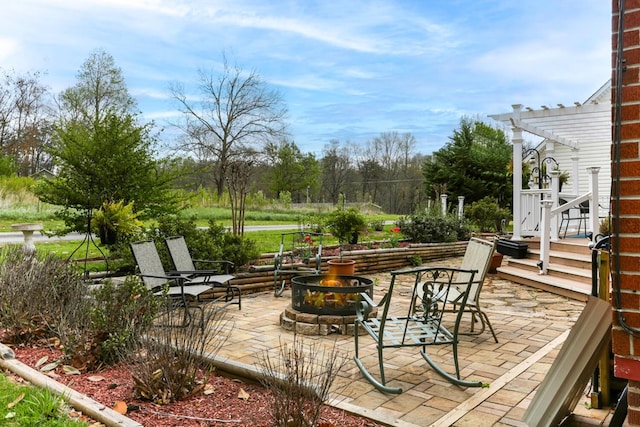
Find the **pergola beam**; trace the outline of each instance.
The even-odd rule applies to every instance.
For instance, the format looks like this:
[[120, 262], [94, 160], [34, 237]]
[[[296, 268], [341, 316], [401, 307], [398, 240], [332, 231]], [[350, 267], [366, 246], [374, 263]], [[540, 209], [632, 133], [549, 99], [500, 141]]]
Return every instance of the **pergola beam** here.
[[572, 148], [578, 148], [578, 142], [562, 137], [551, 132], [531, 125], [519, 119], [510, 118], [510, 121], [513, 126], [521, 129], [528, 132], [553, 141], [563, 144]]

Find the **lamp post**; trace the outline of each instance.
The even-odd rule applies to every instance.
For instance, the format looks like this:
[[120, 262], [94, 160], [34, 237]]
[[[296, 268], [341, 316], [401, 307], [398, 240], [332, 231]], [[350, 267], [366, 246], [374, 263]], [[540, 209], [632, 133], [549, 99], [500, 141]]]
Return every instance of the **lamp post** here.
[[554, 158], [549, 156], [542, 158], [540, 156], [540, 152], [534, 148], [530, 148], [523, 153], [523, 159], [525, 159], [531, 155], [533, 155], [529, 163], [534, 166], [531, 171], [531, 178], [535, 184], [536, 182], [539, 189], [543, 189], [543, 183], [549, 182], [550, 178], [547, 173], [548, 167], [547, 165], [553, 164], [557, 170], [559, 168], [559, 164]]

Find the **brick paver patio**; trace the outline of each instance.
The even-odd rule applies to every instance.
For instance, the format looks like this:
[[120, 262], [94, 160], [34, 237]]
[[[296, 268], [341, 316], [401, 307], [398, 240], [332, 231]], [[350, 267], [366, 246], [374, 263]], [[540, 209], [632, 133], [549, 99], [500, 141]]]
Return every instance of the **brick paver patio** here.
[[[536, 388], [551, 365], [570, 329], [584, 307], [582, 303], [500, 279], [494, 275], [487, 275], [481, 299], [499, 339], [496, 344], [488, 330], [478, 336], [460, 335], [459, 358], [462, 377], [491, 383], [488, 388], [463, 388], [450, 384], [429, 368], [416, 349], [406, 348], [385, 352], [387, 382], [394, 386], [401, 385], [405, 392], [399, 395], [388, 395], [380, 392], [367, 382], [351, 358], [335, 380], [331, 404], [389, 425], [404, 427], [421, 426], [524, 426], [520, 420]], [[227, 310], [233, 326], [216, 358], [220, 362], [239, 369], [254, 370], [259, 366], [259, 357], [269, 350], [272, 357], [282, 343], [293, 342], [293, 333], [280, 327], [279, 315], [290, 302], [290, 290], [281, 297], [274, 297], [272, 292], [244, 296], [242, 310]], [[304, 336], [304, 340], [313, 340], [328, 346], [337, 345], [340, 350], [354, 354], [353, 336], [332, 334], [327, 336]], [[377, 357], [373, 342], [368, 336], [361, 336], [362, 344], [370, 343], [361, 352], [362, 362], [373, 371], [377, 373]], [[450, 346], [430, 348], [430, 354], [445, 368], [453, 371]], [[575, 411], [585, 420], [592, 420], [594, 425], [601, 424], [609, 410], [587, 410], [580, 403]], [[375, 279], [374, 300], [378, 301], [384, 293], [390, 277], [385, 273], [369, 276]], [[402, 297], [407, 298], [411, 290], [408, 286], [396, 288]], [[446, 261], [451, 265], [456, 265], [458, 258]]]

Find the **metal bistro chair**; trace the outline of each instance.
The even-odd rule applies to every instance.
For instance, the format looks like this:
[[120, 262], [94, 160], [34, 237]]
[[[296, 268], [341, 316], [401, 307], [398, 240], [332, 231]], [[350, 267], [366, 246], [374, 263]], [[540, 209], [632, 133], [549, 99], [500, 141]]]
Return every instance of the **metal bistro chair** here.
[[166, 297], [168, 305], [167, 310], [167, 315], [173, 310], [182, 308], [184, 312], [182, 324], [177, 326], [170, 321], [166, 326], [174, 326], [185, 327], [189, 325], [192, 317], [190, 309], [195, 308], [204, 313], [203, 307], [191, 303], [200, 300], [200, 295], [210, 292], [212, 288], [207, 284], [191, 284], [187, 277], [169, 274], [165, 271], [153, 239], [131, 243], [130, 247], [135, 260], [138, 266], [140, 277], [146, 288], [150, 290], [158, 297]]
[[286, 275], [314, 274], [317, 275], [321, 273], [322, 251], [322, 233], [317, 233], [298, 231], [292, 232], [282, 233], [279, 252], [275, 254], [274, 261], [274, 292], [275, 296], [281, 296], [284, 291], [286, 283]]
[[[223, 297], [226, 304], [237, 304], [239, 309], [241, 309], [241, 292], [239, 287], [230, 285], [229, 282], [236, 277], [228, 273], [235, 266], [232, 262], [224, 260], [213, 261], [196, 259], [192, 259], [189, 251], [183, 236], [173, 236], [165, 239], [165, 243], [169, 252], [172, 262], [176, 270], [167, 272], [170, 274], [179, 275], [189, 279], [189, 284], [204, 284], [213, 289], [213, 292], [224, 293]], [[206, 265], [213, 265], [216, 269], [196, 269], [196, 263]]]
[[[472, 381], [461, 379], [457, 353], [458, 331], [469, 293], [468, 289], [472, 286], [476, 271], [442, 267], [424, 267], [410, 270], [392, 272], [388, 291], [377, 306], [365, 292], [360, 294], [361, 300], [356, 309], [355, 332], [354, 338], [355, 346], [354, 361], [367, 380], [379, 390], [386, 393], [402, 393], [402, 388], [387, 386], [384, 367], [384, 350], [407, 347], [422, 347], [420, 353], [426, 362], [440, 375], [453, 384], [468, 387], [479, 387], [487, 385], [480, 381]], [[376, 343], [380, 380], [376, 379], [367, 369], [360, 358], [360, 340], [359, 335], [364, 330]], [[413, 276], [412, 294], [404, 309], [405, 315], [395, 315], [391, 313], [395, 301], [393, 297], [396, 280], [401, 276]], [[427, 353], [427, 347], [434, 345], [452, 345], [455, 374], [448, 373], [435, 362]], [[449, 294], [454, 286], [463, 293], [456, 301], [457, 310], [451, 331], [443, 323], [445, 313], [451, 312]], [[382, 307], [380, 318], [367, 318], [373, 307]], [[420, 304], [421, 310], [415, 310], [415, 304]]]
[[[573, 222], [578, 222], [577, 234], [579, 234], [583, 224], [585, 235], [586, 235], [589, 216], [589, 201], [585, 201], [570, 209], [563, 211], [561, 217], [561, 221], [558, 232], [560, 234], [564, 228], [563, 238], [566, 238], [569, 226]], [[566, 199], [559, 198], [559, 205], [564, 205], [568, 203]]]

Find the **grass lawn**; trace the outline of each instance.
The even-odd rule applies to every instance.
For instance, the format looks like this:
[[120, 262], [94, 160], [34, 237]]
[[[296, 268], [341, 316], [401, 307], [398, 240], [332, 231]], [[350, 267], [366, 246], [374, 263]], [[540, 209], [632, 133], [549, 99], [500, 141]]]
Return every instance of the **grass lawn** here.
[[0, 425], [9, 427], [14, 426], [35, 426], [40, 425], [50, 427], [75, 427], [88, 426], [86, 422], [72, 420], [68, 413], [70, 408], [62, 398], [46, 389], [42, 389], [30, 386], [19, 385], [10, 380], [6, 375], [0, 375]]

